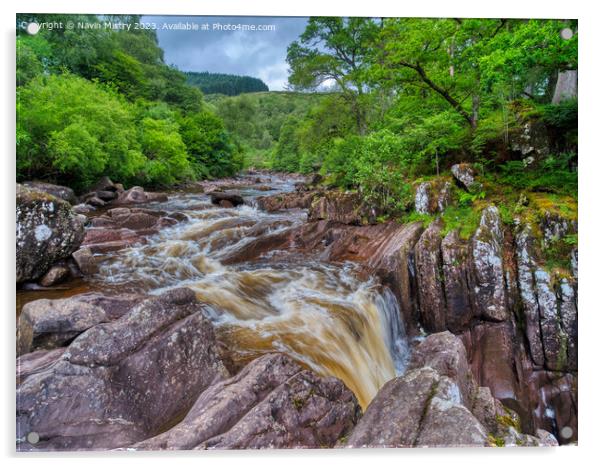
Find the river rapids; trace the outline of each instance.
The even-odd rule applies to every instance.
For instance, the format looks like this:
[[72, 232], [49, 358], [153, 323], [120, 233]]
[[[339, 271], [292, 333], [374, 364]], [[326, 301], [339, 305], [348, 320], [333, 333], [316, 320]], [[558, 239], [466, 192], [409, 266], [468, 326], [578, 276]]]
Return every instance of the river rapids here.
[[[200, 300], [208, 305], [208, 316], [215, 324], [219, 335], [235, 358], [242, 362], [253, 359], [264, 353], [277, 351], [285, 353], [320, 374], [337, 376], [353, 391], [364, 409], [384, 383], [403, 372], [407, 361], [408, 349], [404, 328], [395, 296], [375, 279], [359, 278], [356, 267], [352, 263], [333, 264], [306, 257], [268, 253], [255, 260], [230, 263], [231, 258], [241, 252], [260, 236], [267, 237], [302, 224], [306, 219], [306, 212], [300, 211], [272, 214], [266, 213], [253, 206], [255, 197], [267, 193], [243, 188], [242, 193], [248, 205], [232, 208], [222, 208], [212, 205], [207, 194], [173, 193], [167, 202], [149, 206], [163, 211], [184, 213], [188, 219], [149, 238], [146, 243], [104, 255], [99, 273], [93, 279], [96, 286], [159, 293], [173, 287], [185, 286], [194, 290]], [[292, 182], [282, 179], [274, 179], [271, 194], [293, 190]]]

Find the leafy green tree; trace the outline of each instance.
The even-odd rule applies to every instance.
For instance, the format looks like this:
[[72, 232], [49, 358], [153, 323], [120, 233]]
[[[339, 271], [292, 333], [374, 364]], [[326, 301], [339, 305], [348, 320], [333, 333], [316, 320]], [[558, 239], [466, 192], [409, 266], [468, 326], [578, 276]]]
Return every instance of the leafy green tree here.
[[285, 122], [281, 128], [280, 132], [280, 136], [273, 155], [272, 168], [277, 171], [294, 172], [299, 171], [299, 143], [296, 133], [298, 129], [299, 122], [295, 117], [290, 117]]
[[224, 127], [222, 120], [214, 114], [205, 111], [186, 116], [180, 120], [182, 138], [186, 146], [195, 171], [198, 177], [215, 177], [232, 176], [242, 168], [240, 159], [237, 155], [237, 149]]
[[36, 178], [52, 180], [83, 189], [104, 173], [125, 182], [135, 179], [144, 166], [144, 159], [139, 147], [133, 110], [127, 102], [113, 91], [76, 76], [66, 74], [36, 77], [19, 90], [17, 130], [19, 135], [17, 149], [17, 180]]
[[334, 82], [351, 107], [356, 121], [357, 130], [361, 135], [367, 131], [365, 92], [365, 73], [369, 64], [368, 55], [379, 28], [376, 22], [369, 18], [312, 17], [300, 38], [289, 46], [287, 54], [287, 61], [291, 68], [289, 83], [294, 87], [302, 89], [313, 89], [327, 83]]
[[142, 151], [148, 160], [144, 168], [145, 176], [150, 184], [168, 186], [192, 178], [193, 174], [192, 168], [187, 156], [186, 147], [178, 131], [179, 127], [175, 122], [168, 119], [157, 119], [150, 117], [146, 117], [141, 120], [140, 139]]

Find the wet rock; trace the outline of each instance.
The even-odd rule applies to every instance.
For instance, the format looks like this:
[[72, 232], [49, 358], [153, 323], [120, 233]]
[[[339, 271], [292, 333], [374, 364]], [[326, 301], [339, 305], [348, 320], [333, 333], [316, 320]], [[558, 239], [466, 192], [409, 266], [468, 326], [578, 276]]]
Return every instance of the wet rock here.
[[70, 275], [70, 271], [69, 267], [65, 264], [55, 264], [43, 275], [39, 282], [41, 286], [46, 287], [50, 287], [61, 283], [65, 281]]
[[81, 204], [78, 204], [73, 207], [73, 211], [78, 214], [87, 214], [94, 211], [95, 209], [94, 207], [84, 203], [79, 203]]
[[535, 394], [540, 395], [535, 398], [536, 402], [532, 408], [536, 416], [536, 427], [553, 433], [561, 445], [576, 441], [578, 436], [578, 429], [577, 376], [572, 374], [548, 371], [535, 371], [527, 381]]
[[430, 335], [414, 348], [408, 368], [408, 370], [429, 367], [435, 370], [441, 375], [449, 378], [456, 382], [459, 388], [459, 395], [463, 403], [469, 406], [472, 401], [474, 392], [476, 388], [467, 358], [466, 350], [461, 340], [448, 331]]
[[445, 236], [441, 243], [442, 268], [444, 288], [446, 300], [446, 327], [454, 333], [458, 333], [467, 328], [474, 314], [471, 298], [472, 283], [473, 279], [471, 273], [467, 244], [461, 240], [457, 230], [453, 230]]
[[118, 197], [118, 194], [114, 191], [96, 191], [96, 197], [106, 202], [112, 201]]
[[[182, 414], [188, 410], [203, 391], [213, 382], [229, 375], [216, 353], [217, 346], [212, 326], [203, 315], [203, 306], [196, 302], [194, 293], [187, 289], [174, 289], [161, 295], [144, 300], [118, 320], [94, 326], [74, 340], [60, 358], [46, 369], [27, 377], [17, 389], [17, 450], [75, 450], [108, 449], [126, 446], [157, 434], [164, 425], [174, 424]], [[40, 435], [40, 442], [34, 446], [25, 442], [26, 435], [33, 430]]]
[[137, 449], [252, 448], [315, 448], [332, 447], [339, 437], [346, 435], [357, 420], [359, 409], [355, 396], [337, 379], [320, 377], [302, 368], [288, 357], [280, 354], [270, 354], [259, 358], [249, 364], [235, 377], [213, 385], [203, 392], [183, 421], [167, 432], [133, 446]]
[[87, 198], [85, 202], [89, 205], [95, 207], [104, 207], [106, 204], [106, 202], [95, 195], [92, 196]]
[[315, 194], [316, 193], [304, 191], [297, 191], [299, 192], [278, 194], [270, 196], [263, 196], [256, 198], [257, 206], [261, 209], [268, 212], [274, 212], [287, 209], [292, 209], [297, 208], [302, 209], [306, 209], [310, 208]]
[[421, 236], [415, 247], [415, 261], [421, 321], [427, 331], [434, 332], [446, 330], [446, 306], [441, 277], [441, 237], [440, 232], [442, 227], [440, 222], [436, 221], [431, 223]]
[[125, 205], [140, 204], [154, 202], [166, 202], [168, 199], [167, 195], [163, 193], [155, 193], [147, 192], [141, 187], [135, 186], [126, 191], [120, 192], [116, 200], [112, 201], [112, 205]]
[[474, 416], [462, 405], [459, 394], [459, 388], [448, 378], [429, 367], [408, 371], [404, 376], [395, 378], [384, 385], [370, 404], [345, 444], [349, 447], [389, 447], [487, 445], [487, 432]]
[[324, 193], [313, 201], [308, 213], [309, 221], [326, 220], [349, 225], [359, 225], [372, 224], [376, 223], [376, 212], [362, 201], [361, 196], [356, 193], [346, 193], [334, 191]]
[[230, 201], [225, 199], [218, 202], [219, 206], [223, 208], [233, 208], [234, 206], [234, 204]]
[[73, 212], [69, 203], [48, 194], [17, 185], [16, 204], [16, 283], [37, 279], [47, 272], [51, 265], [59, 260], [66, 258], [80, 246], [84, 236], [84, 217]]
[[471, 361], [472, 371], [480, 385], [489, 387], [493, 396], [502, 401], [512, 400], [521, 402], [518, 384], [515, 356], [515, 346], [512, 327], [507, 321], [502, 323], [483, 323], [474, 327], [471, 331], [472, 345], [472, 356]]
[[30, 189], [41, 192], [49, 194], [59, 199], [61, 199], [71, 204], [76, 204], [77, 200], [73, 190], [70, 188], [58, 185], [43, 182], [35, 181], [26, 181], [21, 184]]
[[79, 249], [72, 254], [73, 259], [77, 265], [80, 271], [84, 275], [92, 275], [98, 271], [98, 265], [96, 260], [90, 248], [84, 247]]
[[233, 192], [219, 192], [215, 191], [210, 193], [210, 198], [212, 203], [218, 205], [223, 201], [227, 201], [234, 206], [238, 206], [243, 204], [244, 200], [241, 195]]
[[17, 345], [18, 355], [41, 349], [51, 349], [62, 346], [86, 330], [98, 324], [116, 319], [131, 309], [142, 297], [134, 295], [124, 295], [117, 297], [105, 297], [96, 293], [91, 293], [68, 298], [55, 300], [43, 299], [30, 302], [24, 306], [18, 320], [17, 329]]
[[464, 163], [460, 164], [456, 164], [451, 167], [451, 171], [458, 184], [470, 192], [474, 192], [480, 190], [483, 185], [475, 180], [475, 174], [474, 170], [470, 164]]
[[475, 282], [474, 286], [475, 304], [479, 313], [484, 319], [494, 321], [505, 321], [509, 316], [507, 305], [504, 279], [503, 252], [504, 237], [501, 220], [498, 209], [493, 205], [483, 210], [479, 227], [472, 238], [471, 247], [471, 253], [473, 264]]
[[416, 312], [418, 305], [416, 295], [416, 274], [414, 262], [414, 248], [423, 231], [421, 223], [417, 222], [402, 226], [394, 224], [389, 225], [385, 231], [367, 235], [371, 242], [361, 243], [357, 249], [360, 254], [365, 255], [367, 264], [381, 279], [385, 284], [389, 285], [396, 296], [405, 325], [411, 331], [417, 327], [419, 317]]

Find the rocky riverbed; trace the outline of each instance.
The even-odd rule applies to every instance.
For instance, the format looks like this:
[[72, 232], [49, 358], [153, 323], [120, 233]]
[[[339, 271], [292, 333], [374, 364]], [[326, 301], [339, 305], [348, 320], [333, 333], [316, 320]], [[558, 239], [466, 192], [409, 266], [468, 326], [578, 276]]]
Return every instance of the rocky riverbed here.
[[[24, 450], [279, 448], [548, 445], [577, 441], [577, 252], [571, 276], [555, 277], [542, 267], [538, 243], [529, 224], [504, 225], [495, 204], [483, 209], [477, 231], [466, 241], [455, 230], [443, 235], [441, 224], [377, 222], [377, 214], [355, 194], [326, 190], [301, 177], [256, 172], [233, 179], [199, 183], [176, 192], [154, 194], [135, 187], [128, 190], [106, 178], [80, 199], [66, 188], [29, 182], [17, 188], [17, 449]], [[453, 201], [442, 183], [417, 187], [416, 210], [434, 211]], [[555, 236], [567, 234], [574, 227], [561, 218], [549, 217], [536, 228]], [[459, 167], [452, 183], [471, 184], [466, 167]], [[27, 441], [31, 431], [39, 435], [39, 443]]]

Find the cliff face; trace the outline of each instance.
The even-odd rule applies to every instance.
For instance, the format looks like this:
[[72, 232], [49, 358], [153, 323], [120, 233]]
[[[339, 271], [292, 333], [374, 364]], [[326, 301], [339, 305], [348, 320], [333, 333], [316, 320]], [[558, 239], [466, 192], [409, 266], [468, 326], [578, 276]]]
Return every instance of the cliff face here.
[[[446, 232], [439, 218], [425, 227], [419, 222], [404, 224], [392, 222], [360, 226], [340, 222], [347, 214], [339, 211], [332, 219], [325, 213], [292, 234], [291, 246], [310, 251], [319, 251], [320, 257], [334, 261], [351, 260], [365, 265], [367, 273], [377, 275], [396, 293], [408, 335], [449, 331], [460, 337], [466, 347], [469, 363], [478, 384], [489, 388], [493, 396], [520, 415], [523, 432], [534, 433], [540, 428], [554, 433], [562, 444], [577, 440], [577, 248], [571, 249], [569, 269], [550, 268], [545, 253], [546, 247], [576, 233], [576, 222], [547, 211], [539, 218], [516, 219], [513, 226], [503, 222], [498, 207], [490, 205], [482, 209], [476, 231], [466, 240], [455, 229]], [[343, 209], [350, 203], [338, 202], [332, 205]]]

